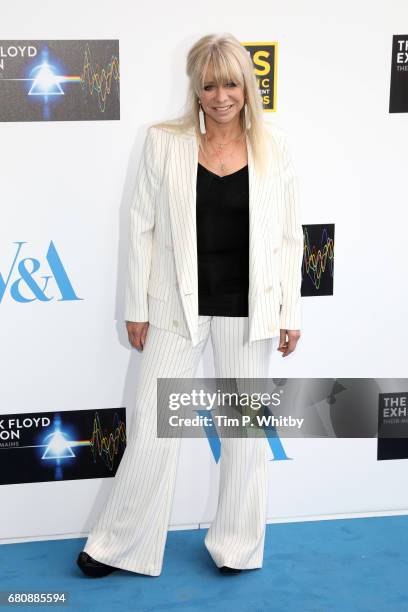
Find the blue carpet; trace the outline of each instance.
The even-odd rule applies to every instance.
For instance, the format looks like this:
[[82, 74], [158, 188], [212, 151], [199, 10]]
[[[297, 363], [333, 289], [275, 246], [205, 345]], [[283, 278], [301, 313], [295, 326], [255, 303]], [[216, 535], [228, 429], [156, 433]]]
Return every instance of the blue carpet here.
[[26, 605], [21, 609], [121, 610], [154, 611], [176, 610], [195, 611], [203, 609], [228, 611], [325, 612], [408, 612], [408, 516], [395, 516], [295, 523], [268, 524], [263, 568], [231, 576], [221, 575], [204, 547], [205, 529], [168, 532], [163, 571], [158, 578], [120, 571], [99, 579], [86, 578], [77, 567], [75, 561], [85, 542], [85, 538], [0, 545], [1, 565], [0, 591], [68, 591], [69, 604], [64, 606]]

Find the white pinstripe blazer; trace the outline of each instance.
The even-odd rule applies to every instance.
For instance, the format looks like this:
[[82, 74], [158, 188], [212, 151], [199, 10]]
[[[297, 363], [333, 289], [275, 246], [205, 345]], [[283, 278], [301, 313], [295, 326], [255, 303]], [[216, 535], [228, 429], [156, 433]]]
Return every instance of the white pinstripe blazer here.
[[[139, 322], [147, 321], [156, 326], [173, 331], [191, 339], [193, 347], [201, 340], [204, 322], [210, 318], [198, 316], [198, 288], [196, 222], [196, 189], [198, 154], [198, 140], [193, 129], [181, 135], [151, 125], [147, 132], [137, 173], [135, 187], [130, 209], [129, 250], [125, 294], [125, 320]], [[268, 125], [272, 150], [269, 170], [266, 176], [261, 176], [254, 167], [251, 146], [247, 137], [249, 184], [249, 293], [248, 298], [249, 342], [279, 335], [279, 329], [300, 329], [301, 315], [301, 266], [303, 251], [303, 234], [298, 205], [298, 184], [284, 134], [278, 127]]]

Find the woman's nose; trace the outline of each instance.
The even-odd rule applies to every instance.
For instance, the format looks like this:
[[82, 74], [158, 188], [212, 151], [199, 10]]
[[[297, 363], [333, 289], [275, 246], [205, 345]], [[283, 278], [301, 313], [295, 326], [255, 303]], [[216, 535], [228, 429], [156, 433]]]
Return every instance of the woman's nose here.
[[217, 103], [221, 103], [227, 101], [228, 99], [228, 97], [226, 95], [226, 90], [223, 88], [221, 87], [217, 89], [216, 96], [216, 101]]

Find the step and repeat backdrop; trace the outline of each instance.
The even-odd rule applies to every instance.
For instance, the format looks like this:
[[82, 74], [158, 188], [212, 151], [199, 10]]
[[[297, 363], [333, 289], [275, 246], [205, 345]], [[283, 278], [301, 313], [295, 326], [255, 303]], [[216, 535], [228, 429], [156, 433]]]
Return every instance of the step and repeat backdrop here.
[[[286, 131], [297, 173], [304, 238], [302, 270], [302, 337], [295, 352], [285, 359], [274, 349], [269, 376], [276, 393], [284, 393], [293, 413], [313, 412], [316, 428], [309, 436], [268, 435], [270, 480], [268, 514], [270, 520], [293, 520], [392, 512], [408, 512], [408, 495], [404, 486], [408, 463], [408, 411], [406, 243], [406, 187], [408, 84], [408, 7], [403, 3], [346, 2], [334, 6], [317, 0], [306, 13], [297, 2], [260, 2], [256, 7], [219, 5], [203, 19], [202, 8], [182, 1], [176, 11], [162, 1], [152, 9], [118, 1], [114, 14], [106, 1], [81, 6], [78, 1], [53, 5], [18, 1], [11, 6], [0, 30], [0, 192], [2, 216], [0, 231], [0, 478], [2, 498], [0, 541], [77, 536], [89, 532], [109, 493], [134, 416], [140, 354], [128, 344], [123, 308], [128, 242], [128, 213], [147, 126], [182, 113], [186, 93], [185, 58], [189, 49], [203, 34], [233, 32], [251, 56], [266, 119]], [[170, 528], [207, 526], [215, 515], [222, 439], [214, 431], [182, 440]], [[215, 375], [209, 342], [195, 376], [208, 379]], [[69, 16], [61, 22], [60, 11], [69, 8]]]

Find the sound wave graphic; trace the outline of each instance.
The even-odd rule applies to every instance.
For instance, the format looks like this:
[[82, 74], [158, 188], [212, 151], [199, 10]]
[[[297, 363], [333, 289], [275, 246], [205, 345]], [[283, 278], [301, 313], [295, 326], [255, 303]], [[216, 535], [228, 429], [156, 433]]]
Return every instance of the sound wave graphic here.
[[80, 76], [81, 86], [83, 90], [87, 87], [89, 95], [93, 96], [95, 91], [101, 112], [104, 112], [106, 103], [107, 96], [111, 93], [112, 87], [112, 80], [120, 81], [119, 66], [119, 60], [117, 56], [113, 55], [108, 63], [107, 68], [100, 68], [97, 64], [95, 67], [92, 58], [92, 53], [87, 42], [85, 50], [85, 54], [82, 72]]
[[120, 442], [126, 444], [126, 427], [125, 422], [121, 421], [117, 413], [115, 412], [113, 420], [113, 431], [105, 436], [103, 433], [98, 412], [96, 412], [93, 424], [93, 430], [89, 445], [92, 451], [94, 462], [95, 463], [98, 457], [106, 464], [110, 471], [112, 471], [115, 457], [117, 456]]
[[306, 273], [317, 290], [318, 290], [320, 286], [322, 277], [325, 272], [327, 267], [331, 276], [333, 276], [334, 260], [334, 240], [329, 236], [326, 228], [323, 229], [320, 244], [321, 244], [320, 248], [315, 245], [311, 246], [307, 226], [304, 230], [304, 250], [302, 268], [303, 277]]
[[96, 412], [94, 417], [92, 434], [90, 439], [82, 439], [84, 440], [72, 439], [65, 431], [67, 426], [63, 427], [61, 417], [58, 413], [54, 418], [53, 429], [44, 439], [44, 444], [28, 445], [22, 445], [15, 448], [19, 449], [30, 448], [43, 448], [41, 459], [55, 462], [56, 466], [61, 466], [64, 459], [76, 459], [75, 448], [89, 446], [91, 447], [94, 463], [100, 458], [110, 471], [113, 471], [114, 461], [119, 451], [119, 446], [121, 442], [126, 446], [126, 426], [125, 422], [121, 420], [117, 412], [114, 413], [112, 432], [104, 434], [100, 421], [98, 412]]

